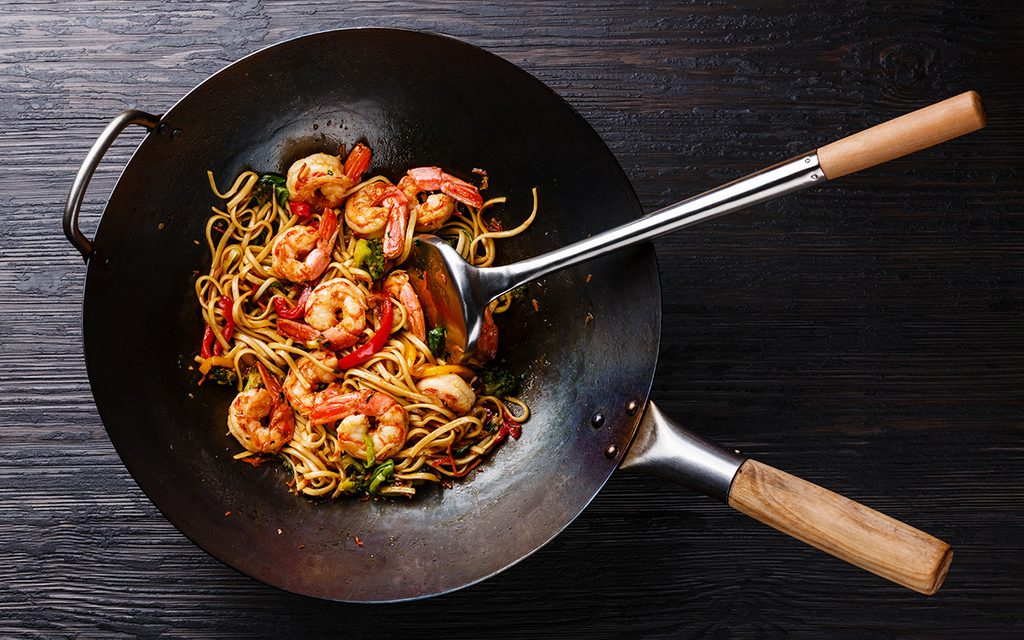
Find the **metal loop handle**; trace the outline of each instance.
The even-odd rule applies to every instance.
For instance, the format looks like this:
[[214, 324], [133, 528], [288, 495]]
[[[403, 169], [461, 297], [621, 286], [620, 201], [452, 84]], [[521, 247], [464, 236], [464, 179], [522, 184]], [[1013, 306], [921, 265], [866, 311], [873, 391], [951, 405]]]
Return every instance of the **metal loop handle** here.
[[102, 132], [87, 154], [75, 178], [70, 190], [63, 217], [63, 230], [70, 243], [80, 252], [87, 262], [93, 252], [93, 242], [81, 232], [78, 222], [80, 210], [88, 185], [101, 159], [119, 134], [128, 126], [134, 124], [153, 130], [158, 126], [161, 116], [154, 115], [138, 110], [126, 110], [113, 119]]

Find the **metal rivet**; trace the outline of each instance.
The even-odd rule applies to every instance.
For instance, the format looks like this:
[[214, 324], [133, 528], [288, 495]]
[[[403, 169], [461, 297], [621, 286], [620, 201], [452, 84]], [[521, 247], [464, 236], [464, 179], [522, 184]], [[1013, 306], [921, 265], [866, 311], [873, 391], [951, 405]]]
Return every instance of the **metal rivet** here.
[[606, 457], [610, 458], [614, 458], [617, 454], [618, 450], [617, 445], [611, 444], [606, 448], [605, 453]]
[[598, 428], [603, 425], [605, 420], [605, 416], [601, 413], [595, 413], [591, 420], [591, 424], [594, 428]]
[[625, 408], [628, 415], [632, 415], [636, 414], [639, 408], [639, 403], [634, 400], [627, 403]]
[[806, 157], [808, 158], [805, 158], [805, 163], [809, 163], [811, 162], [811, 158], [810, 157]]
[[810, 176], [810, 177], [812, 180], [816, 180], [819, 178], [818, 174], [814, 173], [813, 172]]
[[157, 130], [157, 134], [162, 134], [166, 132], [169, 127], [167, 123], [166, 122], [162, 122], [158, 125]]
[[182, 134], [182, 130], [179, 128], [177, 128], [171, 131], [171, 138], [173, 139], [177, 139]]

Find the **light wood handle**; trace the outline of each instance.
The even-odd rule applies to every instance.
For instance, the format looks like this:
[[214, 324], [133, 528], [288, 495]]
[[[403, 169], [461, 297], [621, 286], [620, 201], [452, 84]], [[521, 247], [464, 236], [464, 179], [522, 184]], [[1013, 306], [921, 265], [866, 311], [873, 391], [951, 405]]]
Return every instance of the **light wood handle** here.
[[863, 505], [799, 478], [753, 460], [746, 460], [740, 468], [733, 481], [728, 500], [730, 506], [774, 528], [847, 562], [923, 594], [932, 595], [939, 589], [947, 573], [952, 557], [951, 547], [939, 539]]
[[983, 128], [986, 123], [986, 114], [980, 96], [973, 90], [896, 118], [817, 149], [819, 164], [827, 179], [833, 179], [895, 159]]

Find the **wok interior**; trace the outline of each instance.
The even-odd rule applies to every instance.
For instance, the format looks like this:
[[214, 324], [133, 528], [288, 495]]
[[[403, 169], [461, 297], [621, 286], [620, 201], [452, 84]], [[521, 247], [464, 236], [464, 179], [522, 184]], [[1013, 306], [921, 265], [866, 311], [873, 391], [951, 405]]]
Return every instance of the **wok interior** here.
[[[660, 327], [660, 297], [652, 249], [645, 247], [557, 274], [529, 286], [527, 298], [499, 319], [502, 359], [527, 377], [521, 395], [533, 412], [519, 441], [509, 441], [452, 490], [423, 486], [413, 500], [316, 502], [288, 492], [289, 474], [279, 462], [257, 468], [231, 460], [240, 447], [226, 432], [226, 410], [234, 391], [208, 384], [197, 388], [195, 371], [188, 371], [203, 330], [193, 291], [195, 271], [205, 272], [210, 262], [203, 231], [214, 197], [207, 188], [206, 170], [212, 169], [222, 189], [243, 169], [284, 172], [297, 157], [363, 141], [374, 150], [370, 174], [382, 173], [396, 181], [409, 166], [438, 165], [466, 179], [477, 166], [489, 172], [489, 197], [507, 195], [508, 203], [493, 210], [506, 228], [517, 225], [531, 210], [530, 188], [539, 188], [540, 212], [534, 225], [522, 235], [500, 243], [499, 262], [506, 263], [545, 252], [642, 214], [631, 187], [610, 152], [585, 122], [555, 94], [522, 71], [492, 55], [447, 38], [391, 29], [327, 32], [286, 42], [243, 59], [207, 80], [165, 115], [166, 130], [149, 135], [129, 164], [110, 199], [96, 236], [97, 257], [90, 262], [85, 305], [86, 356], [94, 394], [109, 435], [137, 482], [174, 525], [214, 556], [259, 580], [306, 595], [353, 601], [398, 600], [442, 592], [482, 579], [531, 553], [568, 524], [599, 490], [618, 461], [603, 454], [609, 443], [624, 448], [636, 424], [622, 409], [628, 400], [645, 401], [653, 373]], [[601, 430], [589, 425], [596, 410], [607, 415]]]

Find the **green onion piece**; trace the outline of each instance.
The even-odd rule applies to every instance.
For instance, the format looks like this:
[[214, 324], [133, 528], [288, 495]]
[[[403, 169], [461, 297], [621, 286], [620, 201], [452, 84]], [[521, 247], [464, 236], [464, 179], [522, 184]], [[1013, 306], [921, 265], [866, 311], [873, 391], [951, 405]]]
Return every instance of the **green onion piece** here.
[[364, 443], [367, 451], [366, 458], [366, 466], [368, 467], [373, 465], [376, 459], [374, 447], [372, 439], [370, 435], [366, 434], [364, 437]]
[[446, 329], [443, 327], [437, 327], [427, 332], [427, 344], [432, 354], [436, 357], [440, 357], [444, 352], [446, 344]]
[[392, 474], [394, 469], [394, 462], [390, 459], [378, 466], [371, 480], [367, 491], [372, 494], [376, 494], [380, 485], [386, 481]]

